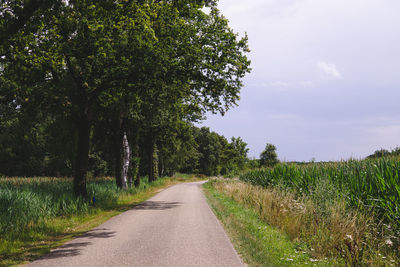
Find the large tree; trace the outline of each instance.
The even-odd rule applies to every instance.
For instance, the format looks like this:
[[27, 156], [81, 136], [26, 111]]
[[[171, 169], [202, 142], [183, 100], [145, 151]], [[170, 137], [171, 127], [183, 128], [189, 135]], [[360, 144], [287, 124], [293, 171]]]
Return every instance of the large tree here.
[[[139, 133], [146, 137], [150, 165], [149, 172], [154, 173], [157, 144], [162, 145], [166, 132], [173, 133], [175, 125], [197, 120], [207, 111], [224, 113], [238, 101], [242, 78], [249, 69], [250, 63], [245, 54], [248, 50], [246, 37], [240, 39], [229, 27], [227, 21], [218, 11], [214, 1], [118, 1], [104, 0], [75, 1], [59, 1], [35, 10], [29, 18], [37, 18], [34, 24], [24, 24], [24, 30], [8, 31], [7, 39], [8, 45], [2, 48], [0, 75], [8, 106], [1, 106], [16, 112], [45, 112], [52, 115], [52, 119], [71, 129], [75, 146], [74, 179], [74, 190], [77, 195], [86, 196], [86, 174], [89, 162], [88, 157], [91, 150], [91, 137], [100, 135], [92, 129], [106, 129], [112, 140], [116, 155], [115, 169], [117, 174], [122, 165], [122, 147], [124, 139], [136, 148]], [[118, 186], [125, 185], [117, 176]]]
[[[31, 32], [23, 32], [14, 36], [10, 41], [11, 45], [4, 60], [4, 75], [11, 77], [20, 87], [13, 90], [33, 104], [57, 114], [63, 113], [73, 125], [77, 135], [74, 183], [74, 190], [77, 195], [86, 196], [86, 174], [88, 166], [88, 156], [90, 144], [90, 136], [93, 123], [96, 119], [96, 110], [118, 100], [121, 94], [121, 84], [125, 85], [135, 77], [135, 54], [144, 46], [154, 38], [150, 23], [150, 17], [152, 13], [152, 6], [123, 1], [69, 1], [52, 10], [51, 16], [44, 17], [40, 27], [36, 30]], [[56, 105], [47, 106], [48, 102]]]
[[154, 27], [157, 41], [148, 55], [149, 66], [146, 70], [147, 84], [144, 85], [145, 93], [142, 97], [143, 101], [142, 111], [147, 131], [147, 152], [149, 156], [149, 174], [150, 180], [154, 179], [156, 164], [154, 160], [157, 141], [164, 134], [164, 129], [176, 124], [178, 120], [195, 121], [206, 111], [225, 113], [231, 107], [236, 104], [239, 98], [239, 92], [242, 85], [241, 80], [249, 68], [250, 63], [244, 53], [248, 51], [247, 42], [247, 37], [240, 38], [229, 28], [227, 20], [222, 16], [216, 7], [215, 3], [208, 3], [209, 12], [205, 12], [203, 3], [190, 1], [162, 2]]

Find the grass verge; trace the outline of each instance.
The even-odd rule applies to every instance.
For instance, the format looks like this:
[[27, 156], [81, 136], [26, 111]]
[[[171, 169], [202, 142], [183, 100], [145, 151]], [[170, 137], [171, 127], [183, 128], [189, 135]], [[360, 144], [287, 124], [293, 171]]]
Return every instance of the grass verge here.
[[374, 222], [374, 218], [355, 210], [348, 209], [341, 198], [326, 199], [327, 195], [322, 193], [327, 191], [327, 185], [320, 184], [317, 191], [321, 195], [317, 203], [314, 198], [304, 196], [299, 198], [291, 192], [274, 187], [264, 188], [235, 180], [214, 179], [209, 182], [211, 189], [244, 208], [252, 211], [260, 221], [267, 225], [273, 226], [286, 236], [295, 245], [296, 249], [312, 256], [311, 262], [315, 263], [316, 260], [328, 260], [330, 266], [398, 266], [398, 253], [393, 250], [391, 240], [387, 238], [383, 228], [378, 227]]
[[206, 197], [215, 214], [223, 224], [237, 251], [241, 256], [244, 262], [250, 266], [327, 266], [340, 265], [340, 263], [333, 260], [321, 260], [313, 259], [308, 252], [302, 249], [303, 244], [299, 242], [292, 242], [287, 235], [275, 228], [265, 223], [254, 210], [246, 208], [231, 198], [215, 189], [211, 182], [204, 184], [204, 189]]
[[[131, 193], [119, 194], [116, 202], [108, 203], [105, 207], [91, 207], [89, 212], [82, 214], [73, 214], [66, 216], [59, 216], [52, 218], [45, 219], [28, 227], [18, 235], [4, 235], [0, 236], [0, 266], [9, 266], [20, 265], [38, 258], [42, 255], [70, 240], [83, 234], [87, 231], [103, 223], [109, 219], [127, 210], [140, 203], [166, 188], [172, 185], [184, 182], [198, 181], [199, 179], [193, 176], [183, 175], [178, 175], [172, 178], [164, 178], [150, 184], [146, 184]], [[29, 183], [38, 178], [30, 178]], [[14, 180], [20, 178], [10, 178]]]

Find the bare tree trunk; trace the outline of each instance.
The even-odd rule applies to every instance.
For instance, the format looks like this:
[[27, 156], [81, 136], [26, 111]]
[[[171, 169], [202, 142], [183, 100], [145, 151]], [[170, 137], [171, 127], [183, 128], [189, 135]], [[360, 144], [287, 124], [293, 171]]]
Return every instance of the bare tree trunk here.
[[126, 133], [125, 131], [123, 135], [122, 148], [123, 151], [122, 156], [121, 176], [121, 180], [122, 188], [126, 189], [127, 187], [127, 179], [128, 171], [130, 163], [131, 154], [127, 137]]

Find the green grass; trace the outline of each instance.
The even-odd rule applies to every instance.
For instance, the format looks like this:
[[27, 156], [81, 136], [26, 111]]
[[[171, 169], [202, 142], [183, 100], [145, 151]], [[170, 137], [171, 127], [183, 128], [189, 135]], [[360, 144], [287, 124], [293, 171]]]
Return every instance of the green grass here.
[[[149, 184], [145, 178], [139, 188], [133, 188], [126, 190], [120, 190], [115, 186], [115, 182], [111, 177], [88, 180], [88, 193], [91, 198], [87, 201], [73, 196], [72, 191], [72, 180], [68, 178], [51, 178], [47, 177], [33, 178], [0, 178], [0, 266], [18, 265], [35, 259], [54, 248], [73, 238], [78, 236], [118, 214], [145, 200], [169, 185], [198, 179], [193, 176], [187, 176], [183, 177], [178, 175], [172, 178], [163, 178]], [[91, 200], [93, 196], [97, 199], [95, 205]]]
[[319, 261], [312, 259], [306, 250], [303, 250], [303, 244], [299, 242], [297, 243], [291, 241], [286, 234], [262, 221], [259, 216], [254, 210], [246, 208], [235, 201], [231, 198], [219, 192], [213, 188], [211, 183], [205, 183], [204, 189], [207, 199], [215, 214], [223, 224], [236, 249], [246, 264], [250, 266], [328, 266], [339, 265], [338, 262], [328, 261]]

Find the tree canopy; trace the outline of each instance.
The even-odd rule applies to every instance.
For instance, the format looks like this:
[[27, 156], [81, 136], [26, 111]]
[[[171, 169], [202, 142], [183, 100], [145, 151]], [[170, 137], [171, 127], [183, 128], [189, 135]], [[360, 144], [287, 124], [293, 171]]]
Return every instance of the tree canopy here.
[[267, 143], [265, 148], [263, 152], [260, 155], [260, 165], [263, 166], [272, 167], [278, 163], [279, 163], [278, 156], [276, 152], [276, 146], [272, 144], [268, 143]]
[[[0, 166], [0, 172], [22, 174], [29, 168], [21, 166], [20, 171], [12, 170], [23, 158], [28, 165], [35, 159], [43, 173], [53, 170], [66, 174], [73, 170], [74, 180], [74, 190], [77, 195], [86, 196], [86, 174], [96, 165], [97, 172], [113, 169], [119, 186], [125, 185], [119, 177], [123, 159], [123, 139], [131, 146], [134, 173], [140, 173], [138, 169], [145, 169], [151, 179], [156, 179], [156, 173], [167, 171], [166, 164], [172, 158], [177, 159], [176, 168], [183, 168], [191, 160], [199, 159], [201, 168], [211, 173], [215, 172], [215, 167], [226, 155], [214, 155], [206, 147], [189, 159], [178, 159], [177, 155], [194, 150], [195, 139], [201, 145], [201, 137], [194, 132], [191, 123], [202, 119], [206, 111], [224, 113], [237, 104], [243, 77], [250, 71], [248, 58], [247, 35], [242, 38], [235, 34], [217, 8], [216, 1], [106, 1], [60, 1], [30, 0], [26, 1], [4, 1], [1, 5], [0, 87], [1, 91], [0, 103], [2, 132], [0, 142], [2, 158], [7, 159], [7, 166]], [[236, 165], [243, 165], [243, 145], [236, 138], [229, 149], [238, 150]], [[204, 133], [204, 138], [213, 140], [217, 148], [228, 144], [215, 134]], [[215, 163], [207, 163], [212, 158]], [[23, 145], [22, 139], [29, 145]], [[163, 162], [161, 170], [159, 161]]]

